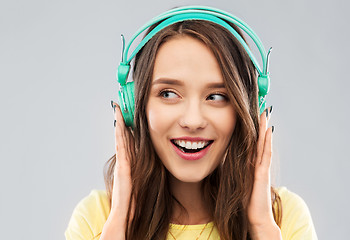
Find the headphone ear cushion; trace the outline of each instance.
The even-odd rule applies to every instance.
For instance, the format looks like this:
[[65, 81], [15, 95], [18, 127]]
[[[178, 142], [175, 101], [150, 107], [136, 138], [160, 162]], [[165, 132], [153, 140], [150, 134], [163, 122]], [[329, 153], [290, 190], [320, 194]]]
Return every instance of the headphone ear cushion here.
[[127, 82], [119, 91], [119, 102], [121, 102], [121, 110], [124, 120], [126, 126], [130, 127], [134, 127], [134, 113], [135, 109], [134, 90], [134, 82]]

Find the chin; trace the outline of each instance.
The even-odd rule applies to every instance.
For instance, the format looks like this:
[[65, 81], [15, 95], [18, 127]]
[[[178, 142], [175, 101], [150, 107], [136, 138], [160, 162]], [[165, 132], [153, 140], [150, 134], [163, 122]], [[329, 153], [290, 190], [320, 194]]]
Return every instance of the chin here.
[[176, 173], [174, 174], [170, 172], [173, 177], [177, 180], [182, 182], [191, 183], [196, 183], [200, 182], [210, 174], [201, 174], [197, 171], [196, 173]]

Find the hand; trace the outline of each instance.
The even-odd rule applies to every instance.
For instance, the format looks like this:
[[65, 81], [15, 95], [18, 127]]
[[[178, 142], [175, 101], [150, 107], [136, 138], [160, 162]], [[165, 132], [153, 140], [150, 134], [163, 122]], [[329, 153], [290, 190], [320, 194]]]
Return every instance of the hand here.
[[[131, 132], [125, 125], [119, 105], [113, 102], [112, 103], [115, 110], [115, 139], [116, 161], [114, 169], [114, 174], [113, 187], [111, 209], [111, 214], [115, 214], [119, 218], [124, 217], [124, 223], [126, 223], [126, 219], [131, 195], [132, 187], [131, 174], [130, 159], [134, 156], [135, 150], [135, 145], [133, 136]], [[133, 217], [134, 211], [134, 206], [132, 205], [131, 213], [129, 221], [131, 221]]]
[[260, 115], [259, 135], [255, 164], [254, 184], [248, 208], [248, 218], [250, 225], [250, 232], [253, 239], [260, 239], [261, 236], [275, 235], [277, 231], [280, 231], [274, 220], [272, 209], [270, 176], [270, 171], [272, 152], [272, 128], [274, 127], [267, 128], [269, 118], [266, 114], [270, 115], [272, 108], [271, 106]]
[[[112, 106], [114, 110], [115, 120], [115, 141], [116, 159], [114, 167], [114, 174], [111, 204], [111, 210], [106, 222], [105, 223], [101, 235], [100, 240], [125, 240], [128, 209], [130, 201], [132, 188], [131, 173], [130, 161], [133, 156], [134, 158], [135, 149], [133, 136], [129, 129], [125, 125], [120, 108], [119, 106], [112, 101]], [[135, 211], [134, 202], [132, 202], [129, 223], [133, 219], [134, 211]]]

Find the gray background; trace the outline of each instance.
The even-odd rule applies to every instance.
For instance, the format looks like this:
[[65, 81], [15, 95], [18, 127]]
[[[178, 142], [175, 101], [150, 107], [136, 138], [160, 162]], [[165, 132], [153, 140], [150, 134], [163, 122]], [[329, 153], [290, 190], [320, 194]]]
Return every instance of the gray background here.
[[274, 171], [276, 184], [285, 186], [302, 197], [309, 206], [319, 239], [346, 239], [349, 225], [348, 187], [349, 179], [349, 130], [348, 93], [350, 86], [348, 79], [349, 33], [349, 2], [337, 0], [283, 1], [279, 0], [259, 1], [246, 0], [234, 1], [108, 1], [75, 0], [55, 1], [34, 0], [0, 1], [0, 115], [0, 182], [1, 186], [0, 209], [0, 219], [1, 239], [64, 239], [63, 234], [75, 205], [93, 189], [104, 189], [102, 172], [104, 164], [114, 151], [113, 118], [110, 100], [116, 100], [117, 88], [115, 75], [121, 52], [120, 34], [124, 32], [127, 41], [138, 28], [155, 15], [178, 5], [201, 4], [220, 8], [232, 13], [246, 21], [262, 39], [266, 48], [273, 46], [270, 68], [272, 83], [267, 104], [275, 106], [271, 122], [276, 128], [274, 135]]

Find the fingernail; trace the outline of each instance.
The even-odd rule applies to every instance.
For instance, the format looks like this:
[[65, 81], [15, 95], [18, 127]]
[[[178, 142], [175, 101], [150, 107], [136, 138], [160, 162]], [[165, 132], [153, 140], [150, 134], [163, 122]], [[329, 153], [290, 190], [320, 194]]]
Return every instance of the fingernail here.
[[274, 126], [272, 126], [272, 134], [274, 131]]
[[266, 119], [268, 116], [268, 109], [264, 110], [266, 111]]
[[272, 113], [273, 108], [272, 104], [270, 108], [270, 113]]
[[111, 105], [114, 111], [115, 114], [115, 109], [116, 105], [115, 107], [113, 100], [111, 100]]
[[116, 125], [116, 120], [114, 120], [114, 128]]

